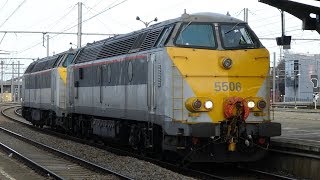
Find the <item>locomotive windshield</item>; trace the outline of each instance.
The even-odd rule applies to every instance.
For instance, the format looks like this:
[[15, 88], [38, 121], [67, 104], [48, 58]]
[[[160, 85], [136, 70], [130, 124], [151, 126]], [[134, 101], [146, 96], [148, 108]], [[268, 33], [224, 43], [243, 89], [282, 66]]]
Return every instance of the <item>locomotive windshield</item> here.
[[65, 67], [69, 66], [72, 62], [74, 58], [75, 54], [71, 53], [67, 55], [67, 57], [63, 63], [63, 67]]
[[258, 43], [254, 43], [258, 41], [259, 40], [256, 40], [255, 36], [253, 36], [251, 32], [247, 26], [243, 24], [229, 24], [225, 25], [221, 25], [220, 32], [221, 30], [221, 36], [223, 45], [225, 49], [238, 49], [253, 48], [257, 48]]
[[185, 24], [180, 28], [180, 32], [175, 42], [176, 45], [187, 47], [211, 48], [216, 48], [216, 43], [215, 39], [213, 26], [210, 24], [194, 24], [190, 22], [191, 23]]

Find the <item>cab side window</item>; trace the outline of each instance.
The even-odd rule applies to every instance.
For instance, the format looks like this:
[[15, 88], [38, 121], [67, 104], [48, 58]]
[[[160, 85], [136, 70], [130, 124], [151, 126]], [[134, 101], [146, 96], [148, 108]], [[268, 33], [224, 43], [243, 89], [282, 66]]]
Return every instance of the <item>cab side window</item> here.
[[68, 67], [72, 62], [75, 56], [75, 54], [68, 54], [65, 60], [62, 65], [64, 67]]

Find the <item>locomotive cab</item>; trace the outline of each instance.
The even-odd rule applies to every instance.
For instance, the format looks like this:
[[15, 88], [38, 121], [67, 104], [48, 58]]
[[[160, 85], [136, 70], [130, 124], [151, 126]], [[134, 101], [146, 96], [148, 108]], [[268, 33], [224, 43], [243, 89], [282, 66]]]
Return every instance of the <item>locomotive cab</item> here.
[[56, 117], [60, 117], [67, 112], [65, 112], [66, 106], [65, 102], [66, 94], [66, 68], [72, 61], [76, 55], [77, 51], [73, 50], [68, 51], [53, 56], [40, 59], [30, 64], [25, 73], [23, 77], [24, 81], [23, 94], [22, 113], [23, 117], [35, 125], [43, 127], [43, 125], [54, 126], [56, 125]]
[[[174, 68], [173, 72], [172, 97], [172, 121], [188, 124], [188, 130], [181, 128], [177, 130], [177, 134], [181, 131], [189, 133], [190, 137], [183, 140], [179, 139], [178, 146], [189, 147], [193, 149], [203, 148], [208, 150], [206, 155], [195, 151], [191, 159], [221, 161], [251, 161], [261, 158], [268, 147], [270, 137], [281, 135], [281, 127], [279, 123], [270, 122], [269, 107], [269, 53], [260, 42], [258, 38], [246, 23], [228, 16], [206, 13], [208, 14], [183, 15], [180, 25], [176, 32], [172, 41], [168, 43], [167, 51]], [[232, 152], [231, 154], [220, 153], [227, 151]], [[208, 159], [209, 154], [215, 154]]]

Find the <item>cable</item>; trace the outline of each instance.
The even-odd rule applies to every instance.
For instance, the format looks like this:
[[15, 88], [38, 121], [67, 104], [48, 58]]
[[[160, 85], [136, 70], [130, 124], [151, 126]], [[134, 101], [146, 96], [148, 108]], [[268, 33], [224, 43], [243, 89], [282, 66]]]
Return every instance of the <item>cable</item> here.
[[[108, 27], [105, 23], [98, 18], [97, 18], [99, 22], [105, 26], [111, 33], [113, 33]], [[94, 9], [89, 7], [84, 4], [83, 4], [86, 9], [92, 14], [95, 14], [90, 10], [94, 10]], [[101, 2], [101, 1], [100, 0], [100, 2]]]
[[[93, 6], [91, 7], [94, 8], [102, 2], [104, 0], [101, 0]], [[112, 2], [111, 6], [113, 4]]]
[[[107, 8], [102, 11], [101, 11], [93, 16], [83, 21], [82, 23], [84, 23], [103, 13], [113, 8], [118, 6], [127, 1], [129, 0], [124, 0], [112, 6]], [[42, 44], [42, 40], [41, 42], [35, 44], [28, 48], [22, 50], [17, 53], [21, 53], [31, 49], [34, 47], [38, 46], [38, 45]], [[61, 33], [65, 32], [77, 26], [79, 24], [75, 24], [75, 25], [63, 30]], [[51, 39], [52, 39], [61, 34], [57, 34], [51, 37], [48, 38]]]
[[107, 8], [104, 10], [91, 17], [87, 19], [82, 22], [83, 23], [90, 20], [99, 15], [113, 8], [122, 4], [127, 1], [129, 0], [125, 0], [121, 1], [121, 2], [114, 5], [108, 8]]
[[[53, 19], [57, 18], [52, 16], [52, 15], [45, 17], [41, 19], [33, 24], [31, 24], [28, 26], [27, 26], [24, 28], [22, 29], [29, 29], [33, 27], [43, 23], [44, 22], [51, 22], [55, 20]], [[67, 8], [63, 10], [63, 12], [67, 11], [74, 6], [76, 5], [73, 4]]]
[[[263, 17], [265, 18], [254, 19], [250, 21], [250, 23], [263, 20], [270, 19], [272, 18], [273, 20], [275, 17], [279, 17], [279, 15], [273, 15], [275, 16]], [[264, 20], [264, 22], [265, 22], [265, 21]]]
[[5, 7], [8, 1], [9, 0], [6, 0], [6, 1], [2, 6], [0, 9], [0, 11]]
[[[269, 22], [266, 26], [266, 24], [259, 26], [254, 27], [253, 25], [254, 29], [257, 29], [261, 27], [265, 28], [265, 27], [270, 25], [273, 24], [281, 23], [281, 21], [271, 21], [273, 22]], [[294, 18], [295, 17], [291, 17], [286, 20], [290, 20]], [[260, 22], [265, 23], [265, 21], [262, 21]]]
[[[281, 34], [281, 31], [271, 31], [271, 33], [269, 32], [266, 34], [262, 34], [258, 36], [263, 37], [277, 34]], [[286, 32], [291, 32], [299, 30], [301, 30], [301, 28], [296, 28], [298, 26], [294, 26], [287, 28], [288, 29], [284, 32], [288, 33]], [[291, 29], [291, 28], [295, 28], [295, 29]]]
[[4, 33], [4, 34], [0, 42], [0, 46], [3, 41], [7, 33]]
[[[316, 40], [309, 40], [311, 41], [306, 41], [299, 43], [299, 45], [297, 43], [296, 46], [298, 46], [302, 44], [305, 43], [316, 42]], [[269, 49], [277, 47], [279, 47], [277, 44], [276, 46], [268, 47]], [[292, 47], [292, 44], [291, 45]]]
[[238, 17], [244, 10], [245, 9], [242, 9], [233, 15], [236, 17]]
[[49, 30], [53, 29], [53, 27], [55, 27], [58, 23], [72, 12], [76, 6], [76, 4], [74, 4], [70, 10], [60, 18], [50, 25], [48, 25], [52, 27], [49, 27]]
[[26, 0], [23, 1], [23, 2], [18, 5], [18, 6], [9, 16], [0, 26], [0, 28], [14, 15], [25, 2]]

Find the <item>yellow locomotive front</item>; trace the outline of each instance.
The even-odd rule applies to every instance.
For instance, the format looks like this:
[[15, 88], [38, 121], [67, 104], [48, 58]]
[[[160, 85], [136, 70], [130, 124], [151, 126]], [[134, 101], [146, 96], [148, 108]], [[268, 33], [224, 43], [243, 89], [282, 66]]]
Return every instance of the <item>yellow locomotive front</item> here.
[[[269, 107], [269, 52], [262, 45], [254, 33], [245, 22], [233, 18], [229, 16], [210, 14], [182, 15], [182, 21], [173, 41], [173, 46], [167, 48], [168, 54], [179, 74], [183, 80], [183, 93], [185, 117], [182, 114], [183, 119], [175, 118], [177, 112], [173, 111], [173, 119], [182, 123], [189, 124], [192, 128], [191, 136], [188, 141], [194, 152], [189, 157], [194, 161], [249, 161], [256, 160], [262, 157], [269, 144], [270, 137], [281, 135], [281, 126], [277, 123], [270, 122]], [[173, 99], [177, 93], [173, 90]], [[178, 82], [173, 82], [173, 89], [175, 85]]]

